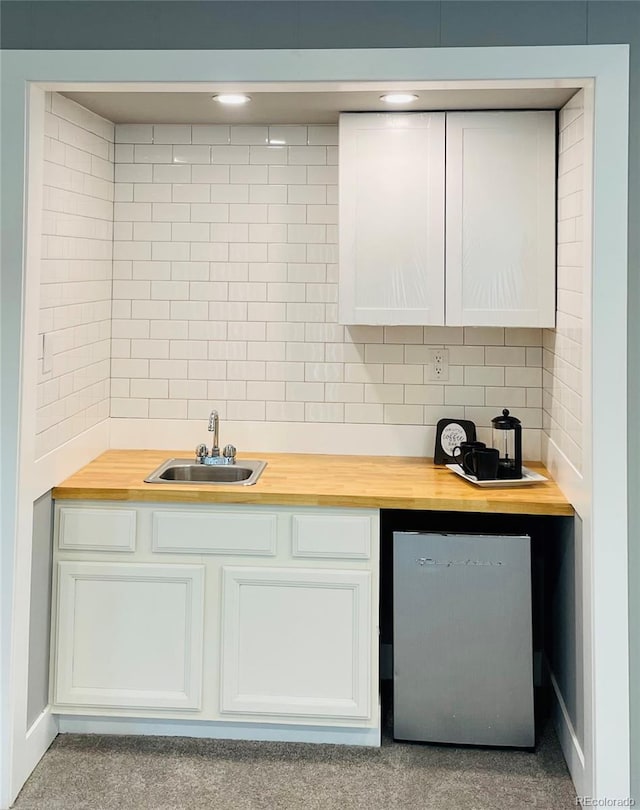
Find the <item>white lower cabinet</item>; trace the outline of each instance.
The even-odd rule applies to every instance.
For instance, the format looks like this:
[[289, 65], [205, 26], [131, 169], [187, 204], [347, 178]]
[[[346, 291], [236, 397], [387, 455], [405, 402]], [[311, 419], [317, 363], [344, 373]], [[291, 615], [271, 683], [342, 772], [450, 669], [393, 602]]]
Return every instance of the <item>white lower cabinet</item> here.
[[371, 716], [370, 679], [372, 638], [370, 573], [362, 571], [254, 568], [244, 567], [223, 567], [221, 712], [366, 718]]
[[56, 506], [54, 557], [55, 571], [52, 633], [51, 704], [56, 714], [89, 718], [83, 730], [100, 731], [99, 720], [146, 718], [138, 733], [145, 733], [149, 722], [204, 721], [208, 736], [226, 736], [232, 726], [234, 736], [265, 739], [269, 728], [289, 726], [294, 739], [379, 742], [378, 649], [378, 599], [379, 515], [377, 510], [337, 508], [202, 504], [130, 504], [60, 501]]
[[88, 706], [198, 710], [201, 704], [204, 592], [204, 567], [192, 565], [159, 565], [94, 562], [58, 562], [58, 583], [57, 639], [55, 665], [55, 703]]

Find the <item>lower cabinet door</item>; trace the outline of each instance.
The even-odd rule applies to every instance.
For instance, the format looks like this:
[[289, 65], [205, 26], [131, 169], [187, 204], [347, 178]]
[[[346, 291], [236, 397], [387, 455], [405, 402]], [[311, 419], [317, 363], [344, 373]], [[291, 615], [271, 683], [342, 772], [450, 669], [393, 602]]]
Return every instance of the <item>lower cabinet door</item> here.
[[93, 707], [150, 708], [197, 710], [201, 705], [204, 598], [204, 566], [194, 565], [60, 562], [57, 569], [58, 577], [54, 703], [59, 704]]
[[371, 574], [363, 571], [251, 567], [223, 567], [221, 712], [260, 715], [301, 716], [336, 718], [371, 718], [371, 655], [372, 649]]

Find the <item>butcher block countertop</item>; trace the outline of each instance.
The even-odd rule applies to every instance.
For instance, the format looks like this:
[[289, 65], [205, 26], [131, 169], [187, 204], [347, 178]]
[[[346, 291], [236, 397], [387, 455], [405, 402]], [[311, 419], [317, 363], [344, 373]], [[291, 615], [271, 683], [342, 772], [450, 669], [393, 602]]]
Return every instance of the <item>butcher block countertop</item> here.
[[[189, 483], [146, 484], [143, 480], [168, 458], [191, 458], [190, 451], [108, 450], [53, 490], [54, 499], [70, 499], [142, 502], [274, 504], [286, 505], [324, 506], [547, 515], [573, 515], [573, 508], [552, 480], [526, 486], [499, 489], [475, 487], [445, 468], [434, 465], [432, 459], [417, 457], [390, 457], [307, 454], [242, 453], [238, 455], [238, 463], [244, 458], [266, 460], [269, 464], [253, 486]], [[549, 472], [539, 463], [526, 462], [528, 467], [549, 477]]]

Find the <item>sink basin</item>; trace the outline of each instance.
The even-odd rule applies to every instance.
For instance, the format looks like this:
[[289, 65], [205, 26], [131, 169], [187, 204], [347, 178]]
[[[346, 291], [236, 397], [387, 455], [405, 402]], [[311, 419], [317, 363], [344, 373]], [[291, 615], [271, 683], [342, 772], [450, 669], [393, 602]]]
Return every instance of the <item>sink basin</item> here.
[[256, 460], [241, 460], [234, 464], [225, 464], [213, 465], [197, 464], [191, 459], [172, 458], [166, 461], [145, 479], [146, 483], [192, 483], [238, 485], [254, 485], [267, 465], [267, 462]]

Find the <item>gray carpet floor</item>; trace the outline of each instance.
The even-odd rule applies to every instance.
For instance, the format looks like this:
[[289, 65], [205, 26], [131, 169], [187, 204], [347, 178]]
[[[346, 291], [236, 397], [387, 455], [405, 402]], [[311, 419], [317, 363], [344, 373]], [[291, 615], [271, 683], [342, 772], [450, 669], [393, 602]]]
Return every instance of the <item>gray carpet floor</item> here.
[[462, 810], [566, 810], [576, 806], [575, 792], [554, 732], [547, 723], [535, 752], [398, 743], [386, 738], [379, 749], [346, 746], [200, 740], [185, 738], [75, 735], [59, 735], [22, 790], [14, 808], [18, 810], [262, 810]]

